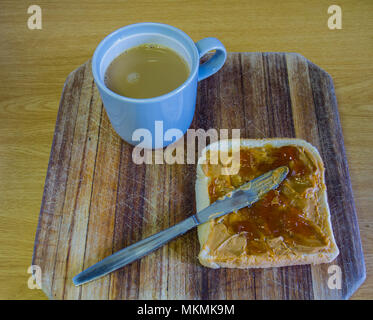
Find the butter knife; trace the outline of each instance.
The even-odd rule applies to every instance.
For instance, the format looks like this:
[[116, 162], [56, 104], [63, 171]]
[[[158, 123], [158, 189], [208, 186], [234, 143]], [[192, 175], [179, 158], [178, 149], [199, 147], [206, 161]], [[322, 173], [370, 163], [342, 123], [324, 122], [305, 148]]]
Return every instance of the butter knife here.
[[219, 217], [242, 208], [250, 206], [261, 198], [264, 194], [273, 189], [277, 188], [280, 183], [284, 180], [289, 170], [287, 167], [283, 166], [268, 172], [262, 175], [234, 190], [204, 209], [181, 222], [171, 227], [127, 247], [119, 251], [86, 269], [73, 278], [73, 283], [77, 286], [101, 277], [126, 265], [148, 254], [164, 245], [173, 239], [185, 233], [198, 225]]

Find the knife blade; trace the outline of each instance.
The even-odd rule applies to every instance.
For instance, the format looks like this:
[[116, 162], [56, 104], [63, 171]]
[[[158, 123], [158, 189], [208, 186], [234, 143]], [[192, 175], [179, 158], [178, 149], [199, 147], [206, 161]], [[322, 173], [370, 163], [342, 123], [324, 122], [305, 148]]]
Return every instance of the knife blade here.
[[277, 188], [287, 175], [289, 170], [287, 167], [283, 166], [268, 172], [244, 184], [238, 188], [230, 192], [220, 199], [196, 214], [169, 228], [142, 240], [123, 249], [95, 264], [80, 273], [73, 278], [73, 283], [77, 286], [101, 277], [134, 261], [148, 254], [164, 245], [171, 240], [185, 233], [195, 227], [212, 219], [218, 218], [224, 215], [242, 208], [250, 206], [261, 198], [264, 194], [273, 189]]

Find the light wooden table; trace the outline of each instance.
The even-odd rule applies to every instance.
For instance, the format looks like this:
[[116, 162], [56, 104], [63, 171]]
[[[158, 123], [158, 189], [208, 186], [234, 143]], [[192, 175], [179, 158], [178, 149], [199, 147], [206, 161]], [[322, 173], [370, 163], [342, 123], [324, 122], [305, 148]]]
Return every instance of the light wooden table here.
[[367, 268], [367, 280], [352, 298], [373, 298], [373, 195], [373, 66], [372, 62], [373, 42], [373, 1], [338, 1], [343, 13], [343, 30], [329, 30], [327, 26], [328, 8], [335, 1], [218, 1], [214, 3], [207, 1], [115, 1], [110, 4], [105, 1], [35, 1], [42, 9], [42, 30], [29, 30], [27, 26], [27, 9], [31, 1], [8, 1], [0, 3], [0, 227], [0, 299], [35, 299], [46, 298], [40, 290], [30, 290], [27, 285], [28, 276], [27, 269], [30, 264], [43, 189], [59, 101], [64, 81], [68, 74], [89, 59], [98, 43], [105, 35], [122, 26], [133, 23], [148, 21], [168, 23], [182, 29], [196, 41], [203, 37], [212, 36], [218, 37], [225, 45], [228, 51], [283, 51], [300, 53], [330, 73], [334, 80], [359, 221]]

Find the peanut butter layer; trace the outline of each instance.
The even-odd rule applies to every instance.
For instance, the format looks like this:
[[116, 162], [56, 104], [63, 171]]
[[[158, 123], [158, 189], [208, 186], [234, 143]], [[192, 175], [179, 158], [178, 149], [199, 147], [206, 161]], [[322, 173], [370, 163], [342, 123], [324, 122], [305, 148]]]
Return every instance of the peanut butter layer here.
[[[222, 164], [215, 165], [209, 164], [204, 166], [205, 174], [211, 179], [208, 188], [211, 203], [243, 184], [270, 170], [283, 166], [288, 166], [289, 174], [277, 190], [270, 191], [264, 197], [249, 208], [242, 209], [215, 220], [206, 244], [210, 249], [210, 255], [225, 259], [230, 259], [244, 255], [261, 255], [265, 254], [274, 255], [291, 252], [295, 253], [299, 252], [304, 253], [321, 251], [329, 246], [330, 241], [322, 229], [325, 222], [319, 212], [317, 195], [321, 184], [321, 174], [316, 161], [309, 152], [302, 147], [293, 146], [274, 147], [267, 145], [263, 147], [249, 148], [240, 148], [240, 168], [238, 174], [230, 176], [221, 174]], [[207, 160], [211, 155], [207, 153]]]

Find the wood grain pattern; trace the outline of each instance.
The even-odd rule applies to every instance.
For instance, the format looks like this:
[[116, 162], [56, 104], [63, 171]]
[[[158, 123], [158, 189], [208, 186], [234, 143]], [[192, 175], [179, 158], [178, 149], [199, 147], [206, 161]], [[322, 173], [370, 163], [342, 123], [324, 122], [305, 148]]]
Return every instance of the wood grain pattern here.
[[78, 272], [118, 250], [184, 219], [195, 211], [194, 187], [195, 165], [135, 165], [131, 158], [132, 147], [120, 139], [112, 129], [93, 82], [89, 62], [72, 73], [67, 80], [60, 106], [35, 244], [33, 263], [41, 266], [43, 273], [43, 289], [49, 297], [59, 299], [293, 299], [349, 298], [365, 278], [365, 268], [339, 118], [332, 80], [327, 73], [298, 54], [266, 53], [231, 53], [222, 71], [200, 83], [196, 112], [191, 128], [229, 128], [240, 128], [242, 138], [287, 137], [301, 137], [317, 146], [325, 162], [329, 202], [336, 240], [341, 252], [333, 263], [341, 267], [343, 278], [341, 291], [328, 289], [328, 265], [290, 267], [252, 270], [208, 269], [199, 265], [197, 258], [199, 246], [195, 229], [146, 257], [96, 281], [77, 288], [73, 286], [71, 279]]

